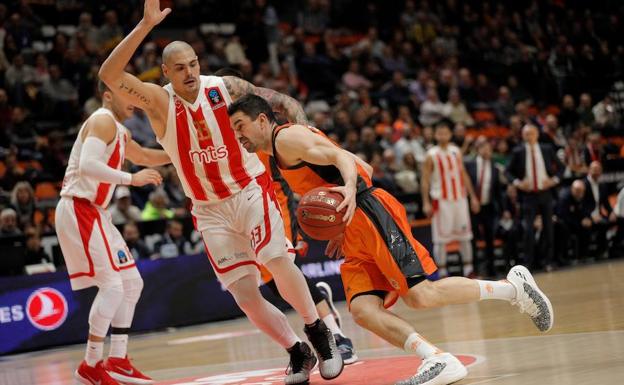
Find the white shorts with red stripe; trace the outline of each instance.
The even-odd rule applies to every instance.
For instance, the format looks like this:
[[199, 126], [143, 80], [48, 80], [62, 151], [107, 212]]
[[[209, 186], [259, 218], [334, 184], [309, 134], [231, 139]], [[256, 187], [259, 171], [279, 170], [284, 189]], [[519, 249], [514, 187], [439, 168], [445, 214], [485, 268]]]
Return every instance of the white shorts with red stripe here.
[[433, 207], [432, 228], [432, 239], [433, 243], [447, 243], [453, 241], [460, 241], [471, 240], [473, 236], [471, 225], [471, 221], [467, 199], [449, 200], [445, 200], [439, 199], [432, 202]]
[[228, 198], [213, 204], [194, 205], [192, 211], [197, 230], [201, 232], [206, 248], [207, 255], [220, 282], [226, 287], [247, 275], [254, 275], [259, 285], [261, 282], [258, 266], [278, 257], [286, 256], [294, 260], [295, 253], [291, 243], [285, 236], [283, 221], [279, 207], [273, 191], [270, 177], [265, 173], [249, 183], [244, 189]]
[[136, 278], [140, 277], [133, 258], [121, 234], [112, 223], [109, 212], [82, 198], [62, 197], [56, 208], [55, 221], [58, 239], [67, 267], [71, 284], [73, 290], [79, 290], [91, 286], [106, 287], [121, 285], [123, 280]]

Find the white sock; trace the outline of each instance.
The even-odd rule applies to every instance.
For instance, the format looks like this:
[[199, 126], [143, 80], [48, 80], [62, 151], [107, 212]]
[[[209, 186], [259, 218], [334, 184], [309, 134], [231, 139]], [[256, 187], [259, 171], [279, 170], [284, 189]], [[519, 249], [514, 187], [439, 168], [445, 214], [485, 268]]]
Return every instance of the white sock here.
[[323, 318], [323, 321], [330, 330], [334, 335], [337, 334], [342, 335], [340, 336], [345, 337], [341, 330], [337, 324], [333, 315], [334, 314], [329, 314]]
[[428, 358], [436, 354], [441, 352], [441, 350], [432, 345], [421, 336], [417, 333], [413, 332], [415, 333], [410, 334], [406, 340], [404, 346], [404, 350], [409, 353], [414, 353], [423, 359]]
[[127, 353], [128, 334], [111, 334], [111, 342], [109, 356], [119, 358], [125, 358]]
[[447, 259], [446, 244], [440, 243], [436, 243], [434, 246], [434, 259], [438, 268], [440, 278], [447, 276]]
[[516, 290], [514, 286], [509, 282], [505, 280], [494, 281], [476, 280], [479, 285], [480, 291], [480, 300], [485, 300], [494, 299], [505, 300], [510, 301], [516, 297]]
[[102, 360], [103, 354], [103, 350], [104, 342], [97, 342], [89, 340], [88, 339], [85, 356], [85, 360], [89, 366], [94, 367], [98, 362]]

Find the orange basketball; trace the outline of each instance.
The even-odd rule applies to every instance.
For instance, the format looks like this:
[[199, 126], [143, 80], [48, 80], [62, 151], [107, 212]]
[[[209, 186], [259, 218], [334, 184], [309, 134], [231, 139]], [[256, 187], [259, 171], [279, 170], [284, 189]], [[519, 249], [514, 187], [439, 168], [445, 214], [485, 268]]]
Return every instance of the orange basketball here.
[[297, 210], [297, 218], [299, 226], [309, 237], [318, 240], [331, 240], [343, 233], [346, 224], [343, 220], [346, 208], [337, 213], [336, 208], [340, 205], [344, 198], [340, 193], [331, 191], [326, 187], [320, 187], [309, 191], [301, 198]]

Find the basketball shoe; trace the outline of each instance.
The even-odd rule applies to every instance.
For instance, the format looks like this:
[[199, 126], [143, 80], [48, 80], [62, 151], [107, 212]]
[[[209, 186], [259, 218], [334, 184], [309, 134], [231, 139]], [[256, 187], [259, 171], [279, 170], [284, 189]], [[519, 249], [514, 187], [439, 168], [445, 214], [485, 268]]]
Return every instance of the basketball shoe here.
[[344, 367], [344, 363], [341, 355], [337, 347], [334, 337], [323, 321], [319, 319], [313, 324], [306, 325], [304, 330], [319, 359], [319, 370], [322, 378], [326, 380], [332, 379], [338, 377], [341, 373]]
[[97, 362], [94, 367], [89, 366], [83, 359], [73, 376], [81, 383], [87, 385], [122, 385], [111, 377], [106, 371], [103, 367], [102, 361]]
[[467, 377], [467, 369], [456, 357], [449, 353], [440, 353], [423, 360], [415, 375], [405, 380], [397, 382], [395, 385], [445, 385], [453, 383]]
[[507, 276], [507, 280], [516, 288], [516, 297], [511, 302], [512, 305], [517, 305], [522, 313], [526, 312], [531, 318], [536, 327], [543, 332], [547, 332], [552, 328], [554, 321], [553, 309], [550, 301], [547, 297], [538, 287], [529, 270], [525, 266], [517, 265], [511, 268]]
[[342, 323], [341, 316], [335, 306], [333, 302], [333, 293], [331, 287], [325, 282], [321, 281], [317, 283], [316, 282], [316, 286], [324, 297], [328, 304], [331, 312], [335, 319], [338, 327], [342, 327]]
[[334, 336], [338, 350], [343, 359], [345, 365], [349, 365], [357, 361], [358, 357], [355, 352], [353, 346], [352, 342], [350, 339], [339, 334], [334, 334]]
[[287, 350], [290, 355], [290, 361], [286, 372], [285, 385], [305, 385], [309, 384], [310, 373], [316, 365], [317, 359], [312, 352], [308, 344], [304, 342], [297, 342], [293, 347]]
[[103, 366], [110, 376], [122, 383], [144, 385], [153, 384], [154, 382], [151, 378], [145, 375], [133, 366], [127, 356], [123, 358], [110, 357], [104, 362]]

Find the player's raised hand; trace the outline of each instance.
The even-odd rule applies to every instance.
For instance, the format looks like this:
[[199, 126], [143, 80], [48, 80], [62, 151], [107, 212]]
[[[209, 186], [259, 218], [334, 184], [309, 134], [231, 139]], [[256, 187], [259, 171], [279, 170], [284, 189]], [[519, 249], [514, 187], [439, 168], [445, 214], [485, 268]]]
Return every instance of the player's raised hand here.
[[171, 12], [171, 8], [166, 8], [163, 10], [160, 9], [160, 0], [146, 0], [144, 4], [144, 13], [143, 20], [151, 26], [154, 26], [158, 24]]
[[340, 193], [344, 198], [340, 205], [336, 209], [337, 212], [339, 212], [346, 207], [346, 211], [343, 217], [343, 222], [350, 224], [355, 212], [356, 208], [356, 188], [350, 185], [346, 185], [342, 186], [331, 187], [330, 190]]
[[132, 174], [132, 180], [131, 185], [136, 187], [140, 187], [149, 184], [160, 185], [163, 179], [159, 172], [153, 169], [146, 168], [136, 173]]

